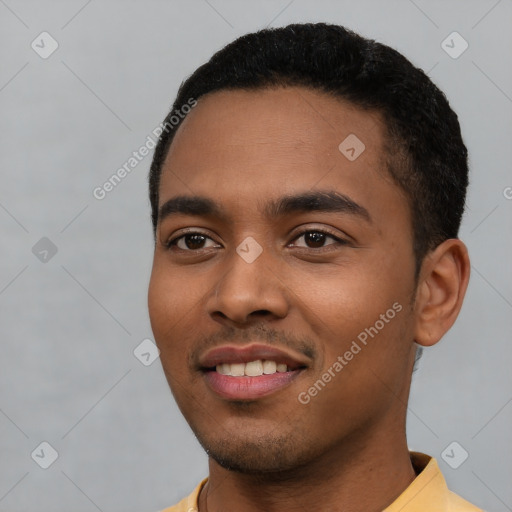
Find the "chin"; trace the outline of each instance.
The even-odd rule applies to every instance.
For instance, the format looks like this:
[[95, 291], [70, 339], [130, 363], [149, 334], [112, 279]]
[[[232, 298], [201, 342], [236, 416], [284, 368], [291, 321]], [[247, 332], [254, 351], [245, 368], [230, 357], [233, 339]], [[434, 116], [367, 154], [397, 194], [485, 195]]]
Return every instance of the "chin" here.
[[288, 434], [283, 436], [268, 434], [257, 439], [237, 438], [233, 436], [222, 439], [206, 439], [197, 435], [196, 436], [210, 458], [226, 470], [249, 475], [264, 475], [291, 472], [309, 463], [310, 459], [305, 452], [300, 451], [301, 443]]

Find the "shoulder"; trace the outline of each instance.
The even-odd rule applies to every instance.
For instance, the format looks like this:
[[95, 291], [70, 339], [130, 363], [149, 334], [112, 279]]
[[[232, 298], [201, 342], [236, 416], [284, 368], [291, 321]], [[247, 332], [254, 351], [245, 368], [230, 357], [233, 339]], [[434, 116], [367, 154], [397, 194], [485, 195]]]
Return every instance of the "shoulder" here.
[[164, 509], [158, 512], [198, 512], [198, 508], [197, 502], [199, 494], [202, 488], [205, 484], [209, 478], [205, 478], [199, 483], [189, 496], [183, 498], [180, 502], [173, 506]]
[[448, 490], [448, 499], [450, 506], [450, 512], [484, 512], [482, 509], [472, 504], [463, 498], [452, 491]]
[[419, 452], [410, 452], [411, 461], [417, 475], [413, 481], [391, 505], [385, 509], [385, 512], [424, 512], [434, 510], [437, 512], [484, 512], [482, 509], [477, 507], [450, 490], [435, 458]]

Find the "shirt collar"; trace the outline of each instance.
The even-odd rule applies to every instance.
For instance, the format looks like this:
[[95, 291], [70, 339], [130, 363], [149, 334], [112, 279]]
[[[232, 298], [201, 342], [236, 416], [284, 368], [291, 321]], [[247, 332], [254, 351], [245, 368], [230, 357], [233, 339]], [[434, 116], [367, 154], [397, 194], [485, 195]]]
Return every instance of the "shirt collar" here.
[[[424, 512], [426, 503], [430, 509], [435, 510], [447, 510], [449, 506], [449, 490], [435, 458], [419, 452], [410, 452], [411, 463], [417, 475], [413, 482], [382, 512]], [[187, 505], [190, 510], [197, 510], [199, 493], [209, 479], [206, 476], [187, 499]]]
[[417, 512], [424, 511], [426, 503], [433, 510], [447, 510], [449, 505], [449, 491], [445, 480], [441, 472], [436, 459], [420, 452], [410, 452], [411, 461], [417, 476], [405, 490], [382, 512]]

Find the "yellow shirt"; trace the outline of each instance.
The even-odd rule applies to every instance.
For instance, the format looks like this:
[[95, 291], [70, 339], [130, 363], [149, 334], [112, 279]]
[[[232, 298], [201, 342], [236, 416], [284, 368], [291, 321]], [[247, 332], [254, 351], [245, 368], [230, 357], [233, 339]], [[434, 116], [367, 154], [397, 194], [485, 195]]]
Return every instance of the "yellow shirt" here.
[[[410, 452], [413, 467], [418, 475], [413, 481], [395, 501], [382, 512], [484, 512], [483, 510], [473, 505], [448, 489], [446, 482], [438, 466], [436, 459], [419, 452]], [[163, 510], [161, 512], [198, 512], [197, 500], [201, 489], [208, 480], [206, 477], [194, 490], [190, 495], [174, 506]]]

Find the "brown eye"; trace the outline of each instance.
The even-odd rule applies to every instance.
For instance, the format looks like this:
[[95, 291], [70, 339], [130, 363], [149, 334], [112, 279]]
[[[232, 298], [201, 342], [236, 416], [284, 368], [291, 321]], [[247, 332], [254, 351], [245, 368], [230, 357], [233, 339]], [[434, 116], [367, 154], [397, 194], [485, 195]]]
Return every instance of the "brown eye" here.
[[199, 233], [187, 233], [170, 240], [170, 241], [166, 244], [168, 248], [174, 247], [174, 246], [181, 250], [186, 251], [194, 251], [199, 250], [205, 248], [204, 244], [209, 240], [215, 244], [215, 242], [209, 237], [203, 234]]
[[330, 243], [326, 245], [346, 244], [345, 241], [327, 232], [320, 230], [309, 230], [301, 233], [295, 240], [300, 240], [298, 239], [304, 238], [305, 245], [299, 245], [299, 247], [305, 247], [313, 249], [317, 249], [325, 247], [325, 243], [327, 239], [334, 240], [334, 243]]
[[305, 241], [308, 246], [311, 246], [311, 243], [314, 248], [321, 247], [323, 246], [327, 237], [327, 235], [323, 233], [317, 232], [308, 232], [304, 234], [305, 240]]

